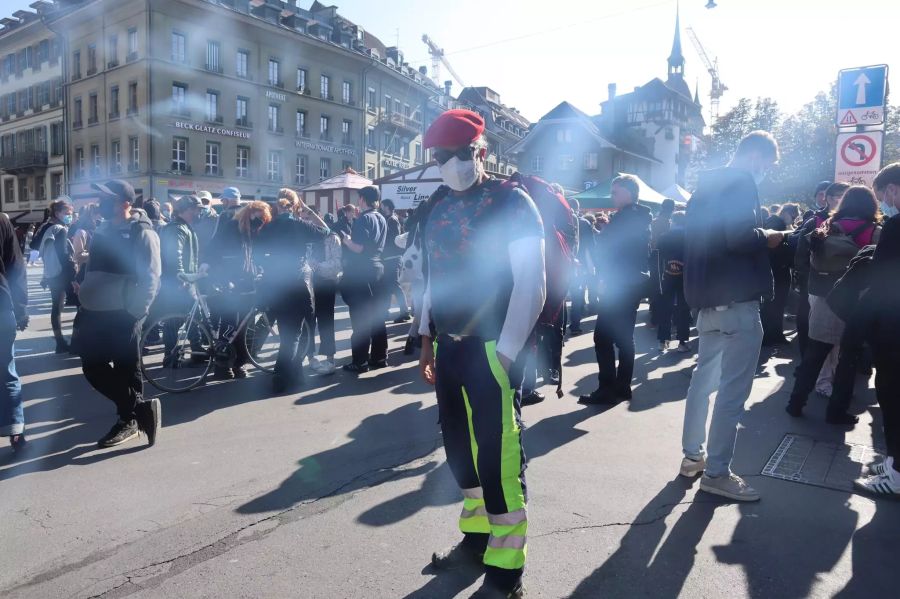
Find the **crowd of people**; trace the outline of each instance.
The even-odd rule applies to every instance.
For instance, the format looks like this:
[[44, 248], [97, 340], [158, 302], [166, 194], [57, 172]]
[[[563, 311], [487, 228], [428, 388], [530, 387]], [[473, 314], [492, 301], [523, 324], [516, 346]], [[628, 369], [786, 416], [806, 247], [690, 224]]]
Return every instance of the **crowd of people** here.
[[[26, 445], [21, 393], [12, 350], [16, 332], [28, 326], [24, 248], [44, 260], [42, 284], [49, 290], [55, 351], [79, 355], [87, 382], [116, 405], [116, 422], [97, 445], [111, 448], [144, 433], [152, 446], [162, 423], [160, 401], [143, 397], [140, 339], [155, 315], [191, 307], [184, 275], [203, 275], [225, 292], [209, 302], [219, 327], [236, 327], [251, 294], [277, 324], [280, 338], [272, 385], [275, 394], [298, 389], [308, 369], [320, 377], [336, 373], [335, 312], [338, 295], [347, 304], [351, 323], [351, 359], [341, 369], [354, 375], [387, 367], [387, 322], [396, 299], [396, 323], [411, 322], [404, 353], [419, 349], [422, 378], [435, 387], [447, 460], [464, 498], [459, 524], [462, 542], [431, 557], [435, 568], [455, 567], [462, 559], [483, 562], [487, 575], [477, 597], [520, 597], [526, 556], [527, 508], [521, 408], [544, 400], [536, 382], [554, 384], [562, 397], [562, 347], [566, 334], [577, 336], [588, 313], [597, 314], [593, 337], [599, 386], [579, 403], [610, 405], [633, 399], [636, 321], [641, 303], [647, 300], [660, 351], [697, 352], [697, 362], [686, 397], [680, 475], [700, 478], [700, 490], [738, 501], [757, 501], [760, 494], [730, 470], [739, 422], [750, 393], [761, 347], [787, 344], [786, 315], [795, 320], [799, 359], [786, 412], [799, 419], [812, 392], [828, 397], [827, 422], [850, 427], [859, 419], [849, 411], [857, 374], [875, 372], [876, 395], [882, 410], [887, 454], [856, 487], [875, 494], [900, 495], [900, 409], [896, 365], [900, 342], [900, 162], [883, 168], [870, 187], [823, 181], [815, 190], [815, 209], [803, 213], [796, 203], [762, 208], [757, 187], [779, 160], [778, 142], [764, 131], [743, 138], [730, 165], [701, 173], [687, 206], [666, 200], [655, 214], [641, 202], [639, 180], [623, 174], [611, 182], [612, 213], [585, 213], [556, 186], [521, 174], [501, 181], [485, 173], [484, 119], [469, 110], [451, 110], [438, 117], [424, 137], [446, 185], [410, 213], [401, 213], [372, 186], [359, 190], [360, 203], [321, 217], [291, 189], [281, 189], [276, 202], [243, 201], [239, 189], [226, 188], [217, 207], [206, 191], [167, 203], [140, 199], [130, 184], [119, 179], [95, 186], [100, 202], [77, 211], [66, 197], [52, 202], [46, 222], [25, 240], [18, 239], [8, 218], [0, 215], [0, 359], [4, 363], [0, 431], [18, 451]], [[215, 378], [246, 378], [246, 345], [237, 337], [228, 362], [215, 362]], [[78, 304], [71, 341], [63, 336], [60, 315], [67, 300]], [[162, 339], [171, 348], [175, 331], [162, 327]], [[689, 338], [694, 325], [700, 338], [694, 347]], [[706, 418], [715, 392], [712, 419]]]

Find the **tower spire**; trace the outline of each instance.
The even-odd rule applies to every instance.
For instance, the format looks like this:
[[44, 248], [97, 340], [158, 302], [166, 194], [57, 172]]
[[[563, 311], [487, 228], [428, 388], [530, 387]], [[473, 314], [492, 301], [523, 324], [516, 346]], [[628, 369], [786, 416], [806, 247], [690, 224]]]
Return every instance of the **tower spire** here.
[[684, 64], [685, 61], [682, 53], [682, 49], [680, 31], [680, 5], [676, 2], [676, 14], [675, 33], [671, 53], [668, 59], [669, 71], [669, 77], [678, 76], [683, 76]]

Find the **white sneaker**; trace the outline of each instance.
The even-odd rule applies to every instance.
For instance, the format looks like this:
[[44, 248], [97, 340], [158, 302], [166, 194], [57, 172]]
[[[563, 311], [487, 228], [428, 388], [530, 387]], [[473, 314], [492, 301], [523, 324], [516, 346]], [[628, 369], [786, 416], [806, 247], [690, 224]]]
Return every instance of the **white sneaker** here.
[[893, 457], [889, 456], [880, 462], [871, 464], [868, 469], [871, 475], [881, 475], [885, 474], [888, 470], [893, 468]]
[[900, 483], [894, 481], [890, 471], [888, 471], [882, 474], [859, 479], [855, 480], [853, 484], [856, 489], [875, 494], [893, 496], [900, 496]]
[[705, 460], [702, 456], [697, 460], [686, 457], [682, 460], [679, 474], [684, 477], [691, 478], [698, 476], [705, 470], [706, 464]]
[[660, 341], [659, 344], [658, 348], [660, 352], [665, 352], [668, 348], [668, 342], [662, 341]]
[[690, 347], [687, 342], [681, 342], [680, 341], [678, 346], [677, 351], [681, 353], [689, 353], [692, 351]]
[[760, 496], [758, 492], [747, 484], [742, 478], [732, 473], [727, 476], [715, 477], [710, 477], [704, 474], [700, 483], [700, 490], [736, 501], [750, 502], [759, 500]]
[[308, 367], [314, 371], [318, 369], [321, 363], [321, 362], [316, 356], [310, 358], [308, 363]]
[[326, 360], [320, 360], [317, 364], [313, 369], [316, 374], [323, 375], [330, 375], [336, 373], [336, 367], [333, 362]]

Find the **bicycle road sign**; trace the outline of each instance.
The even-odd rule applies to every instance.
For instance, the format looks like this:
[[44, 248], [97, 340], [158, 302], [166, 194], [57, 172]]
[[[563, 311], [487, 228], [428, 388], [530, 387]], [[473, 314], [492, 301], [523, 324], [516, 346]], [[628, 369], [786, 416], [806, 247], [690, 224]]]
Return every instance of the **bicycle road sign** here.
[[865, 133], [842, 133], [837, 136], [836, 149], [835, 181], [844, 181], [857, 185], [871, 185], [880, 168], [883, 142], [883, 132], [869, 132]]
[[888, 74], [888, 65], [876, 65], [872, 66], [840, 70], [838, 81], [838, 99], [837, 124], [842, 127], [861, 125], [875, 126], [884, 124], [884, 107], [887, 88]]

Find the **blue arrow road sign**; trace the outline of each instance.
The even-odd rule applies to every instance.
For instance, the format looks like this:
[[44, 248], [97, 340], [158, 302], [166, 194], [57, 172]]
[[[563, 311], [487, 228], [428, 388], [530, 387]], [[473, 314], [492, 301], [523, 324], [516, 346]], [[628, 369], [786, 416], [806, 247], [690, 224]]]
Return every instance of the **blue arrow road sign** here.
[[884, 107], [887, 83], [887, 64], [843, 70], [839, 72], [838, 88], [838, 124], [842, 126], [869, 125], [877, 125], [883, 122]]

